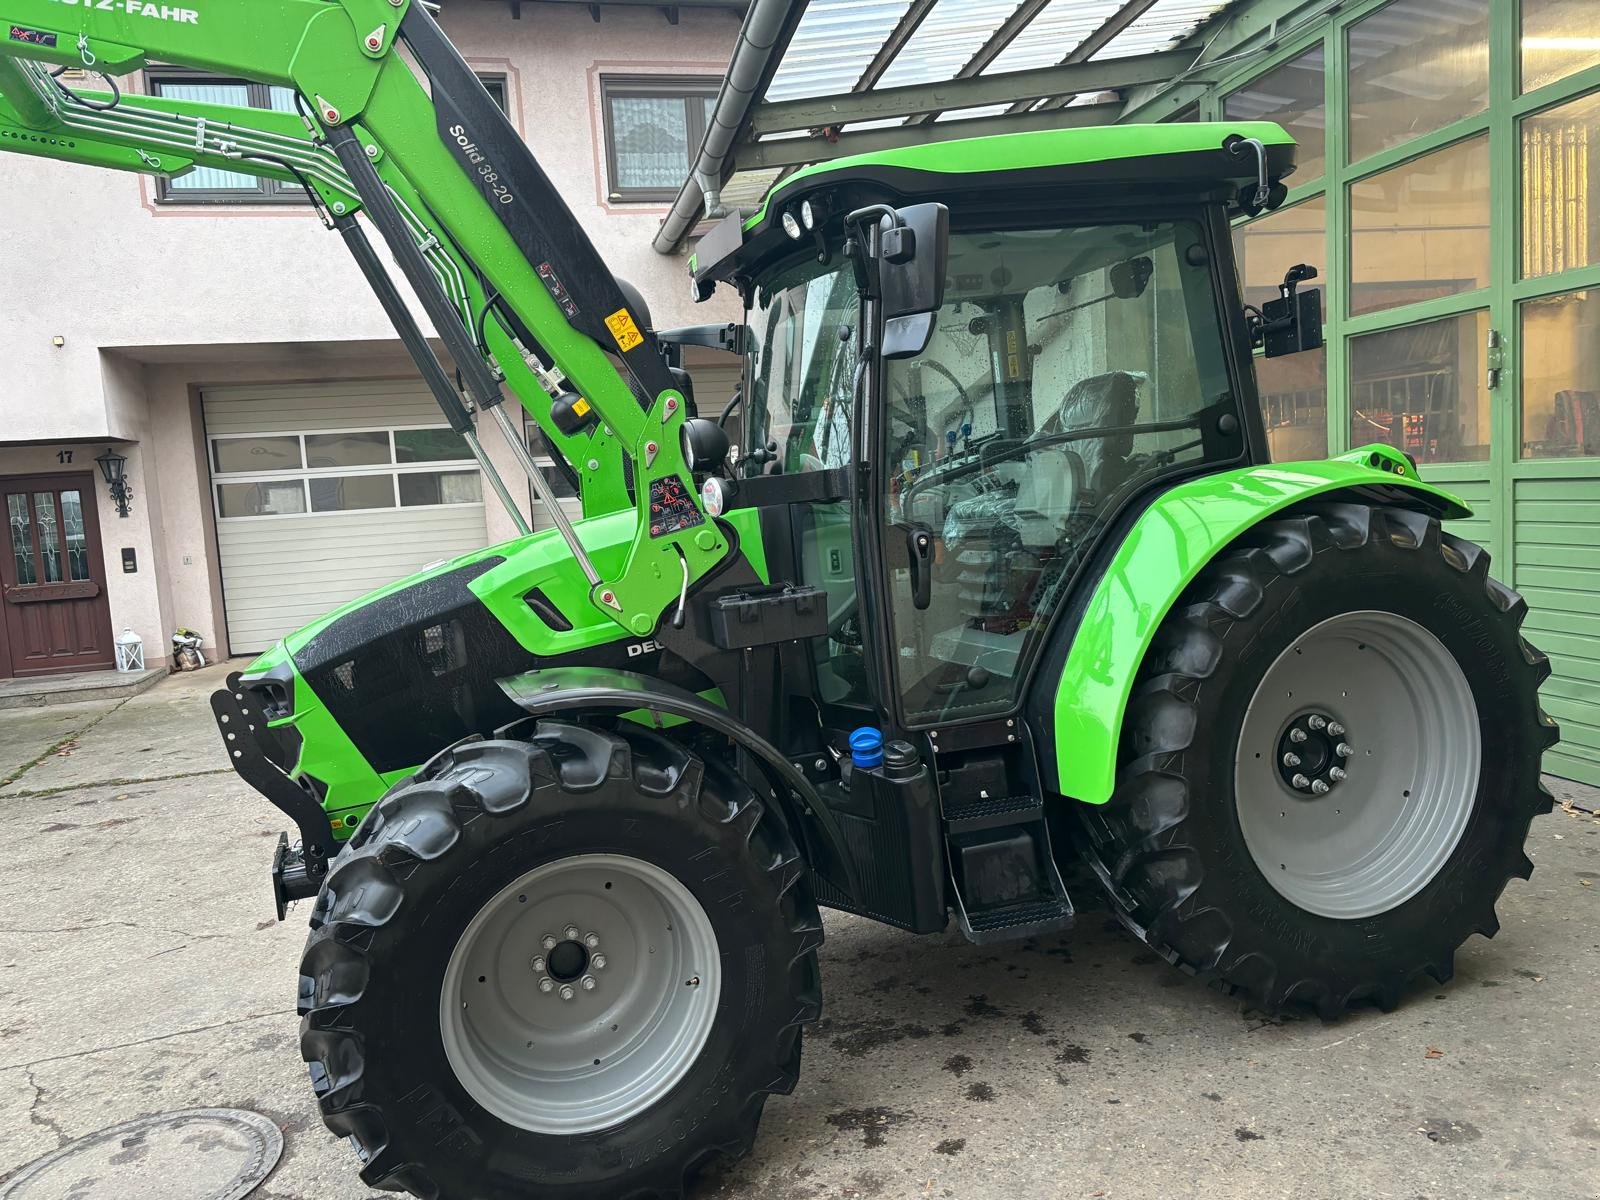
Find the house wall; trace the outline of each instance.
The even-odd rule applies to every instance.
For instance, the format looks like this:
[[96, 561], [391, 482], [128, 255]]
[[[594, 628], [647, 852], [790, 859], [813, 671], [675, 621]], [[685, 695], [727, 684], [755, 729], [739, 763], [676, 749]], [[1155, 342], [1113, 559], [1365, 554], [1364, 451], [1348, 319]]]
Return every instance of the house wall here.
[[[0, 159], [0, 227], [28, 230], [27, 245], [48, 250], [10, 255], [0, 278], [0, 311], [6, 314], [8, 353], [0, 359], [0, 441], [57, 438], [138, 438], [138, 406], [121, 403], [107, 386], [101, 349], [191, 344], [322, 343], [392, 338], [386, 319], [343, 248], [306, 207], [170, 206], [155, 203], [155, 184], [144, 177], [8, 154]], [[649, 242], [667, 207], [606, 202], [599, 81], [602, 72], [720, 75], [737, 34], [738, 16], [719, 10], [682, 9], [675, 27], [657, 9], [605, 8], [595, 23], [584, 6], [526, 4], [518, 21], [502, 5], [449, 5], [442, 23], [475, 70], [506, 74], [512, 117], [615, 272], [642, 290], [659, 326], [731, 318], [727, 303], [693, 307], [688, 300], [684, 258], [657, 256]]]
[[[28, 233], [9, 253], [0, 281], [6, 353], [0, 356], [0, 475], [59, 471], [61, 450], [74, 453], [72, 469], [93, 470], [113, 631], [129, 626], [144, 640], [150, 664], [164, 662], [173, 627], [199, 630], [209, 654], [228, 652], [200, 398], [207, 385], [413, 376], [382, 311], [342, 246], [306, 208], [275, 206], [175, 206], [156, 203], [156, 183], [148, 178], [0, 153], [0, 227]], [[440, 20], [475, 70], [506, 76], [508, 112], [615, 273], [641, 289], [658, 327], [735, 318], [727, 298], [697, 307], [688, 300], [684, 256], [659, 257], [649, 245], [667, 205], [608, 203], [600, 87], [602, 73], [720, 76], [739, 29], [737, 14], [683, 7], [674, 26], [660, 9], [601, 7], [597, 23], [586, 6], [528, 3], [517, 21], [503, 4], [450, 4]], [[91, 460], [109, 445], [125, 456], [134, 495], [130, 516], [119, 518]], [[495, 432], [483, 444], [528, 517], [527, 487], [517, 461]], [[516, 526], [485, 488], [489, 539], [514, 537]], [[139, 570], [123, 573], [122, 548], [135, 550]], [[143, 80], [129, 76], [126, 89], [139, 91]]]

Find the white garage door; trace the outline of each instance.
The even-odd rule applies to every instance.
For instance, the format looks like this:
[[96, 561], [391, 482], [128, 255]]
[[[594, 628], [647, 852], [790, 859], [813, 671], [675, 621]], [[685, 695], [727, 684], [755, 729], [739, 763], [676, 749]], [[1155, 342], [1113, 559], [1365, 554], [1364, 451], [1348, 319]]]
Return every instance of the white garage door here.
[[718, 417], [740, 382], [741, 372], [736, 360], [730, 356], [718, 355], [716, 365], [690, 364], [689, 369], [693, 377], [697, 411], [702, 418], [714, 419]]
[[422, 384], [413, 380], [208, 389], [203, 397], [227, 627], [233, 653], [255, 652], [342, 604], [431, 563], [486, 544], [481, 477], [463, 441], [447, 427]]

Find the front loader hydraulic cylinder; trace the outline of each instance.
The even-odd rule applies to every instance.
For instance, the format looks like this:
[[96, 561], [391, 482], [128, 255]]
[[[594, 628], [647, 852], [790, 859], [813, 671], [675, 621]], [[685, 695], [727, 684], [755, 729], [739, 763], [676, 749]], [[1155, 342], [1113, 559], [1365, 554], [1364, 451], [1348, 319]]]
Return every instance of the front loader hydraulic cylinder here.
[[386, 242], [466, 383], [466, 390], [480, 409], [490, 409], [503, 400], [503, 395], [463, 324], [460, 315], [443, 290], [371, 161], [365, 147], [349, 126], [334, 126], [327, 131], [327, 141], [345, 169], [367, 213]]
[[[497, 405], [492, 410], [505, 438], [527, 474], [536, 494], [544, 505], [553, 523], [569, 544], [577, 543], [577, 535], [544, 474], [528, 450], [525, 438], [512, 420], [504, 405]], [[591, 586], [600, 583], [599, 573], [587, 556], [578, 556], [578, 562]]]
[[449, 377], [403, 300], [356, 218], [346, 215], [334, 218], [334, 224], [395, 328], [402, 342], [453, 430], [463, 437], [487, 480], [521, 534], [530, 533], [530, 527], [480, 443], [471, 416]]
[[[492, 411], [573, 557], [592, 586], [600, 582], [600, 576], [586, 550], [527, 450], [521, 434], [503, 411], [503, 395], [454, 308], [439, 285], [359, 139], [347, 126], [330, 128], [327, 141], [344, 166], [370, 218], [382, 234], [466, 381], [466, 387], [481, 411]], [[503, 500], [509, 501], [499, 477], [485, 470]]]

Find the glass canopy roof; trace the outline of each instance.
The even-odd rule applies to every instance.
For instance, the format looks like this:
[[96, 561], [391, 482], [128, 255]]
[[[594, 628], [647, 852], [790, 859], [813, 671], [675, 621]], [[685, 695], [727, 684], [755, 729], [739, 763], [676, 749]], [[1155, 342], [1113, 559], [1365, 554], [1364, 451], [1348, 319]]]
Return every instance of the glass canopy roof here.
[[[718, 168], [722, 185], [715, 199], [723, 209], [754, 208], [774, 182], [803, 163], [920, 139], [997, 132], [997, 123], [1056, 127], [1110, 122], [1120, 91], [1178, 76], [1192, 63], [1205, 36], [1195, 34], [1231, 6], [1229, 0], [790, 0], [789, 35], [765, 88], [748, 97], [723, 92], [716, 115], [718, 124], [741, 132], [731, 147], [705, 160]], [[696, 220], [704, 179], [690, 176], [656, 244], [664, 252], [680, 243]]]

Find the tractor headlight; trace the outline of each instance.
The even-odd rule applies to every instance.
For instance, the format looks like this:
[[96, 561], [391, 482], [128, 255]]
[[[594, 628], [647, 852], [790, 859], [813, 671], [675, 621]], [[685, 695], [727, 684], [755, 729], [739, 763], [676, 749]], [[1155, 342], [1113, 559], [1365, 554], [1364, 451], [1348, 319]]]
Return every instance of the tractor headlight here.
[[719, 469], [727, 459], [730, 449], [730, 439], [725, 429], [714, 420], [703, 418], [692, 418], [685, 421], [680, 428], [680, 443], [686, 465], [692, 473], [700, 473]]
[[812, 201], [808, 198], [800, 205], [800, 214], [801, 222], [806, 231], [814, 231], [817, 221], [817, 213]]
[[803, 236], [804, 232], [799, 221], [792, 210], [786, 210], [782, 212], [781, 223], [786, 235], [793, 240], [798, 240]]

